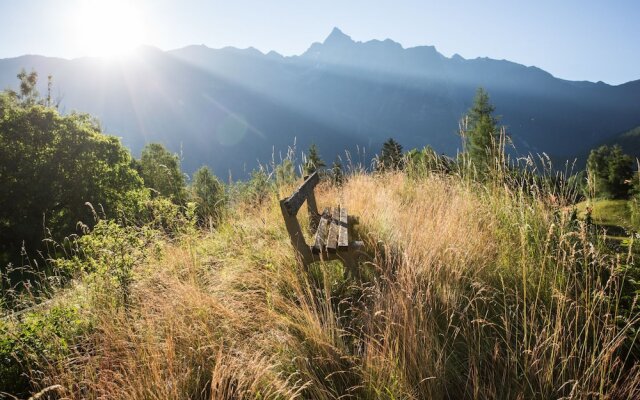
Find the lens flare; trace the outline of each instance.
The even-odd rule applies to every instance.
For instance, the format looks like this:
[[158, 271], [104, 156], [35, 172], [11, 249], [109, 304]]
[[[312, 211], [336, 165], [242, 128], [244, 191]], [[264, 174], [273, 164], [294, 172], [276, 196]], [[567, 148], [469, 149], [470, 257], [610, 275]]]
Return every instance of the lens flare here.
[[80, 3], [75, 15], [76, 35], [78, 46], [86, 56], [116, 56], [125, 54], [142, 44], [145, 39], [144, 19], [131, 1], [86, 0]]

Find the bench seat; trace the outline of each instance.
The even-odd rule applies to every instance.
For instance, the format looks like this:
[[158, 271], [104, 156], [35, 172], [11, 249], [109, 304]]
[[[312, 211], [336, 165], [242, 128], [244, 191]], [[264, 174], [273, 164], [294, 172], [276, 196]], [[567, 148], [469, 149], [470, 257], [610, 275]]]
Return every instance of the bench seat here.
[[[321, 215], [318, 211], [315, 198], [314, 189], [320, 180], [317, 171], [308, 176], [305, 180], [292, 195], [280, 201], [283, 218], [293, 246], [296, 250], [305, 265], [318, 260], [326, 261], [336, 259], [342, 260], [347, 266], [356, 268], [356, 252], [360, 250], [363, 242], [350, 242], [348, 224], [349, 218], [347, 209], [341, 205], [331, 208], [325, 208]], [[307, 245], [296, 215], [306, 201], [309, 214], [311, 231], [315, 231], [313, 243]]]
[[332, 208], [326, 208], [321, 216], [315, 236], [312, 248], [313, 254], [328, 253], [335, 253], [339, 251], [347, 251], [349, 246], [348, 225], [348, 216], [347, 209], [340, 206]]

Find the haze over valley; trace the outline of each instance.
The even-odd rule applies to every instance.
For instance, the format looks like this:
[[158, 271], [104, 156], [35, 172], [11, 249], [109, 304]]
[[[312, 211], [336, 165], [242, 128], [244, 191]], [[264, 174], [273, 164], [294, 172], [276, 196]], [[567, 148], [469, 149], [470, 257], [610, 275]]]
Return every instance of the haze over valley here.
[[603, 83], [569, 81], [556, 78], [541, 69], [489, 58], [465, 59], [457, 55], [445, 57], [432, 46], [406, 48], [390, 39], [356, 42], [336, 27], [322, 42], [313, 43], [302, 55], [285, 57], [275, 52], [264, 54], [257, 50], [232, 48], [212, 49], [199, 44], [165, 52], [148, 46], [138, 48], [130, 55], [115, 58], [87, 57], [70, 60], [32, 55], [0, 60], [0, 88], [17, 87], [16, 73], [22, 68], [37, 71], [41, 77], [39, 91], [46, 92], [46, 75], [53, 75], [53, 96], [60, 101], [62, 112], [76, 110], [89, 113], [99, 119], [105, 132], [122, 137], [124, 143], [137, 155], [146, 142], [162, 142], [172, 151], [182, 154], [184, 169], [190, 173], [203, 164], [211, 166], [219, 176], [245, 177], [257, 165], [285, 155], [288, 147], [296, 143], [299, 150], [317, 142], [324, 157], [331, 160], [349, 150], [355, 160], [367, 165], [386, 139], [393, 136], [406, 148], [431, 146], [438, 152], [453, 155], [462, 147], [457, 133], [461, 118], [470, 106], [477, 86], [487, 89], [519, 154], [546, 152], [559, 161], [583, 155], [591, 148], [640, 125], [640, 80], [614, 86]]

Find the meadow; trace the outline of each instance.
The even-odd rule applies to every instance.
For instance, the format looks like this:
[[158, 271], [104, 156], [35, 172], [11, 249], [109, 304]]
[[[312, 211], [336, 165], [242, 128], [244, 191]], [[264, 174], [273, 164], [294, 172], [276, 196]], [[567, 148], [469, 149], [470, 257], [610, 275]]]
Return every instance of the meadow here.
[[299, 181], [282, 182], [270, 186], [262, 193], [233, 200], [216, 226], [199, 229], [188, 217], [171, 219], [176, 226], [160, 223], [141, 226], [101, 220], [89, 234], [68, 241], [69, 256], [55, 264], [67, 282], [59, 286], [51, 276], [42, 282], [44, 295], [16, 294], [15, 304], [45, 303], [18, 314], [7, 314], [0, 323], [0, 346], [3, 377], [22, 376], [3, 385], [18, 394], [20, 380], [41, 398], [178, 399], [297, 399], [454, 399], [469, 398], [536, 399], [563, 398], [636, 399], [640, 394], [638, 331], [640, 314], [636, 302], [634, 254], [608, 251], [601, 234], [584, 222], [571, 217], [571, 195], [539, 186], [516, 185], [500, 179], [484, 185], [455, 174], [392, 172], [376, 173], [352, 172], [341, 186], [325, 180], [316, 188], [319, 208], [341, 202], [356, 219], [352, 233], [366, 244], [358, 277], [344, 270], [340, 262], [316, 263], [305, 269], [297, 260], [284, 226], [278, 201], [290, 193]]

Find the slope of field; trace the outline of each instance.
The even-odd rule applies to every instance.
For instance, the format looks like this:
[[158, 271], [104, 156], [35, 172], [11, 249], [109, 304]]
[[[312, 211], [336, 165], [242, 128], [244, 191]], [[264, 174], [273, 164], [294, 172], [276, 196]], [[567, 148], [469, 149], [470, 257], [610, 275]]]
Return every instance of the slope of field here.
[[599, 225], [621, 228], [630, 231], [635, 230], [631, 212], [630, 200], [619, 199], [621, 200], [608, 200], [586, 201], [581, 202], [576, 205], [579, 216], [584, 219], [586, 215], [587, 208], [591, 208], [593, 222]]
[[[181, 234], [172, 237], [143, 230], [129, 236], [113, 225], [88, 235], [78, 261], [85, 269], [74, 285], [54, 295], [45, 312], [35, 311], [2, 320], [2, 339], [24, 337], [13, 342], [14, 353], [28, 364], [34, 389], [74, 398], [143, 399], [223, 398], [284, 399], [386, 398], [391, 399], [529, 398], [636, 398], [640, 392], [639, 354], [634, 333], [638, 326], [638, 311], [623, 294], [621, 270], [632, 261], [601, 254], [583, 224], [570, 221], [566, 205], [541, 191], [523, 192], [498, 185], [486, 188], [452, 177], [432, 175], [415, 180], [396, 174], [354, 176], [341, 188], [321, 182], [317, 195], [320, 208], [342, 202], [358, 220], [352, 230], [365, 244], [361, 281], [348, 274], [339, 263], [316, 263], [306, 270], [297, 263], [279, 211], [278, 199], [291, 192], [293, 185], [283, 185], [261, 202], [237, 203], [216, 230], [203, 232], [187, 226]], [[27, 355], [33, 343], [47, 342], [47, 352]], [[121, 266], [132, 266], [131, 280], [118, 279]]]

